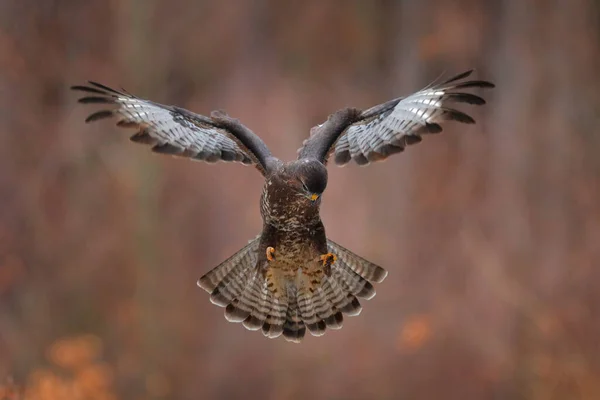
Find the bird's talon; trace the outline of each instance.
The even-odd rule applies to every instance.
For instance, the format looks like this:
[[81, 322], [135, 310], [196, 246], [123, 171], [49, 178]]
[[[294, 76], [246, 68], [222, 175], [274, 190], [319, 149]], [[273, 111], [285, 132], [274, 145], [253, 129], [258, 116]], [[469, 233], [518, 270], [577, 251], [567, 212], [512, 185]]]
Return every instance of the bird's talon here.
[[273, 247], [269, 246], [266, 250], [266, 256], [268, 261], [272, 261], [276, 258], [274, 256], [275, 250]]
[[337, 256], [335, 254], [331, 253], [327, 253], [320, 256], [320, 259], [324, 267], [329, 266], [330, 266], [337, 260]]

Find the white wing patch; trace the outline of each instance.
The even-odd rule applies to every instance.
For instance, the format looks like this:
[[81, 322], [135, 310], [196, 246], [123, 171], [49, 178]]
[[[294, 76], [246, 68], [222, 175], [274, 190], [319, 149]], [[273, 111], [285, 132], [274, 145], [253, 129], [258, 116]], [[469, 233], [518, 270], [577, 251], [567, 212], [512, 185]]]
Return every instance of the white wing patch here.
[[422, 134], [442, 132], [441, 121], [452, 120], [471, 124], [475, 122], [469, 115], [448, 106], [454, 103], [466, 103], [478, 105], [485, 104], [484, 100], [480, 97], [470, 93], [466, 93], [458, 90], [475, 87], [490, 88], [495, 86], [487, 81], [459, 81], [470, 75], [472, 71], [468, 71], [453, 78], [435, 87], [427, 88], [406, 97], [397, 99], [374, 107], [362, 113], [365, 117], [360, 122], [350, 125], [340, 136], [334, 145], [333, 151], [336, 164], [343, 165], [353, 160], [360, 165], [366, 165], [371, 162], [387, 158], [389, 155], [403, 151], [407, 145], [420, 142]]
[[228, 132], [216, 126], [211, 119], [177, 107], [163, 105], [139, 98], [129, 94], [117, 91], [100, 84], [90, 82], [90, 86], [75, 86], [71, 89], [86, 92], [87, 96], [80, 99], [81, 103], [111, 104], [116, 105], [115, 109], [98, 111], [87, 118], [86, 122], [112, 117], [118, 117], [117, 125], [128, 128], [134, 128], [138, 131], [130, 137], [132, 141], [152, 146], [154, 152], [169, 154], [209, 162], [223, 161], [238, 162], [245, 164], [259, 164], [253, 155]]

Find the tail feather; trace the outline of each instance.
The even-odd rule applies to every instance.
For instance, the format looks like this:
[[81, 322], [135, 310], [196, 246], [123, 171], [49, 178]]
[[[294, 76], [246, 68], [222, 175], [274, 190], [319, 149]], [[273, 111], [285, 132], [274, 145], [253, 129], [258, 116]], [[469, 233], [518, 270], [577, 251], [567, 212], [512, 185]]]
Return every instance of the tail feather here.
[[226, 306], [225, 313], [225, 317], [227, 321], [236, 323], [243, 322], [251, 313], [240, 308], [238, 299], [236, 299]]
[[340, 266], [332, 268], [332, 274], [335, 276], [345, 289], [357, 297], [369, 300], [375, 296], [376, 292], [372, 284], [353, 271], [341, 260]]
[[329, 250], [336, 255], [353, 271], [368, 281], [376, 283], [381, 283], [386, 277], [388, 273], [386, 270], [375, 264], [368, 261], [329, 239], [327, 241]]
[[260, 238], [256, 238], [235, 254], [199, 279], [198, 285], [211, 294], [211, 300], [214, 304], [225, 307], [225, 318], [231, 322], [241, 322], [248, 330], [262, 330], [263, 335], [269, 338], [275, 338], [281, 335], [288, 341], [299, 342], [304, 338], [307, 329], [313, 336], [322, 336], [328, 329], [340, 329], [343, 325], [343, 314], [350, 316], [358, 315], [362, 309], [359, 299], [370, 299], [376, 294], [372, 282], [382, 282], [388, 273], [382, 268], [358, 256], [334, 242], [328, 240], [328, 250], [339, 258], [331, 265], [331, 274], [323, 276], [318, 284], [307, 285], [305, 280], [290, 281], [283, 291], [275, 293], [269, 286], [262, 269], [258, 264], [258, 251], [260, 244]]
[[299, 291], [298, 298], [298, 304], [302, 318], [306, 326], [313, 336], [320, 336], [325, 333], [326, 325], [324, 321], [319, 317], [315, 306], [318, 301], [318, 297], [314, 295], [314, 292], [311, 293], [308, 289], [303, 288]]
[[265, 310], [270, 291], [267, 287], [267, 283], [260, 272], [256, 269], [251, 281], [247, 283], [247, 285], [240, 298], [239, 307], [249, 312], [249, 316], [243, 321], [243, 326], [250, 330], [257, 330], [261, 328], [265, 318], [266, 319]]
[[200, 278], [196, 284], [211, 294], [211, 302], [219, 306], [226, 306], [239, 296], [245, 288], [248, 277], [252, 272], [257, 260], [256, 251], [260, 242], [260, 238], [258, 237], [251, 241], [243, 248], [216, 267]]
[[283, 327], [285, 322], [288, 306], [286, 298], [282, 296], [281, 298], [274, 298], [269, 313], [266, 318], [262, 326], [262, 331], [264, 335], [269, 338], [275, 338], [279, 336], [283, 333]]
[[289, 297], [289, 304], [286, 315], [286, 319], [283, 326], [283, 335], [286, 340], [291, 342], [300, 343], [305, 336], [306, 328], [304, 323], [300, 315], [298, 306], [296, 293], [290, 290]]
[[327, 296], [333, 303], [336, 309], [349, 316], [354, 316], [359, 315], [362, 310], [360, 303], [356, 297], [343, 288], [343, 287], [333, 276], [323, 280], [323, 287]]
[[256, 260], [256, 255], [255, 253], [260, 243], [260, 237], [258, 237], [250, 241], [249, 241], [247, 245], [230, 257], [201, 277], [198, 281], [198, 285], [210, 293], [223, 281], [225, 277], [229, 276], [234, 268], [238, 269], [243, 266], [255, 264]]
[[319, 286], [317, 290], [320, 301], [319, 304], [318, 315], [321, 319], [325, 321], [326, 325], [329, 329], [341, 329], [343, 325], [343, 316], [342, 312], [337, 309], [332, 302], [325, 293], [323, 286]]
[[[263, 278], [261, 274], [257, 273], [257, 278], [256, 282], [260, 282], [260, 286], [261, 290], [259, 299], [254, 298], [255, 302], [252, 306], [251, 314], [243, 321], [243, 325], [247, 328], [253, 330], [262, 329], [263, 334], [267, 337], [274, 338], [282, 334], [287, 310], [288, 308], [287, 302], [284, 297], [277, 298], [267, 285], [267, 281]], [[247, 305], [251, 303], [248, 296], [246, 298]]]
[[246, 288], [246, 283], [250, 274], [253, 272], [252, 267], [240, 265], [240, 267], [232, 270], [211, 292], [210, 301], [214, 304], [222, 307], [226, 306], [243, 293]]
[[325, 322], [327, 326], [331, 329], [338, 330], [336, 329], [341, 329], [343, 325], [343, 316], [342, 312], [339, 311], [324, 319]]
[[265, 280], [262, 285], [261, 280], [259, 274], [255, 274], [252, 284], [248, 285], [246, 289], [242, 294], [241, 300], [241, 304], [246, 306], [250, 310], [250, 314], [243, 322], [244, 327], [250, 330], [257, 330], [261, 328], [265, 319], [264, 310], [266, 306], [268, 294]]

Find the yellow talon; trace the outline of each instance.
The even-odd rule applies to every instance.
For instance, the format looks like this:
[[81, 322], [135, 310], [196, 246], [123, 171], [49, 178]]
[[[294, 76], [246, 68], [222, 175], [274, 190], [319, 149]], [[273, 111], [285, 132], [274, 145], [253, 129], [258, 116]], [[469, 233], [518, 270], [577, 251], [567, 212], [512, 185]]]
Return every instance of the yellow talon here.
[[275, 250], [273, 247], [269, 246], [266, 250], [266, 256], [268, 261], [272, 261], [276, 258], [274, 256]]
[[335, 254], [331, 253], [327, 253], [320, 256], [320, 260], [321, 260], [323, 266], [330, 266], [337, 260], [337, 256]]

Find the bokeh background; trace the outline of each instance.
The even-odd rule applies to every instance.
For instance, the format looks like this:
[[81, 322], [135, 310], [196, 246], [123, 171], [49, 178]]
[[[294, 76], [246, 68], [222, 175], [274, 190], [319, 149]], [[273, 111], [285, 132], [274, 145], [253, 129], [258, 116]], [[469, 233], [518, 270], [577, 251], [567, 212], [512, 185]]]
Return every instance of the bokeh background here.
[[[232, 398], [305, 399], [600, 399], [600, 4], [592, 0], [481, 1], [475, 0], [336, 1], [66, 0], [0, 0], [0, 399], [191, 399]], [[254, 169], [233, 164], [208, 165], [151, 154], [146, 147], [129, 144], [127, 133], [107, 122], [86, 125], [83, 120], [95, 107], [78, 105], [68, 86], [93, 79], [163, 103], [176, 104], [204, 114], [222, 108], [261, 135], [276, 155], [290, 160], [311, 128], [345, 105], [365, 108], [421, 88], [444, 72], [448, 76], [476, 67], [476, 77], [496, 82], [497, 89], [483, 93], [489, 104], [465, 109], [479, 121], [475, 126], [447, 124], [443, 135], [432, 137], [385, 162], [366, 167], [330, 168], [330, 182], [321, 211], [330, 237], [390, 271], [359, 317], [346, 319], [344, 328], [296, 345], [265, 337], [228, 322], [196, 284], [197, 278], [240, 248], [261, 229], [258, 203], [262, 180]]]

